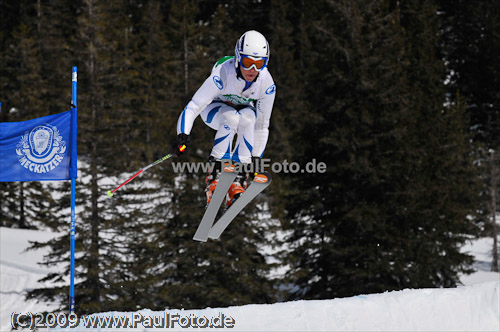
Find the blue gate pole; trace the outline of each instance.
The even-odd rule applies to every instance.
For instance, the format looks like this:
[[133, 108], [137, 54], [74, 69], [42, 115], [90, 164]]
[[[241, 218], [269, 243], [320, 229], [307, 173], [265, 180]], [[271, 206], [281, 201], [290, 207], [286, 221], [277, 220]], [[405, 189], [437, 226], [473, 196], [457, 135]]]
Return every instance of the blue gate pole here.
[[[69, 309], [70, 313], [74, 313], [75, 307], [74, 283], [75, 273], [75, 212], [76, 180], [74, 176], [71, 180], [71, 220], [70, 243], [71, 250], [70, 267], [70, 286]], [[77, 67], [74, 65], [72, 73], [72, 108], [77, 108]], [[73, 116], [76, 116], [76, 112], [73, 111]]]

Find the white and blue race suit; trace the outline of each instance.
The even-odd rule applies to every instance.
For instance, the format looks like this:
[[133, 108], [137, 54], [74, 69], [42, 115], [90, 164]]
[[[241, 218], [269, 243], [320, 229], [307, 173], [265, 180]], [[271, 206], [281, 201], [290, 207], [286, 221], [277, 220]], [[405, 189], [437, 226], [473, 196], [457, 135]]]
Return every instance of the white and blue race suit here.
[[[200, 113], [204, 122], [213, 129], [217, 130], [211, 155], [218, 159], [231, 159], [236, 162], [251, 163], [251, 156], [262, 157], [268, 140], [270, 119], [275, 96], [276, 86], [266, 66], [253, 82], [248, 82], [239, 75], [234, 64], [234, 57], [223, 57], [215, 64], [210, 75], [196, 92], [179, 117], [177, 125], [177, 133], [190, 134], [195, 119]], [[235, 133], [237, 135], [234, 150], [232, 146]]]

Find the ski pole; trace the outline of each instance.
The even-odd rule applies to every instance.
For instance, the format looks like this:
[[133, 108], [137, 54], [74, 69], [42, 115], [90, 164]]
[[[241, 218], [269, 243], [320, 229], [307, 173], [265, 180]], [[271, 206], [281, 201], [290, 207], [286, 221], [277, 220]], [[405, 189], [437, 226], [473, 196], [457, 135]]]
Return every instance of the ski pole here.
[[[116, 191], [131, 181], [140, 174], [147, 170], [148, 169], [168, 159], [173, 156], [175, 155], [171, 153], [170, 153], [159, 159], [147, 166], [143, 168], [142, 168], [131, 177], [113, 190], [109, 190], [106, 194], [110, 197], [112, 197]], [[179, 151], [183, 152], [186, 148], [186, 147], [187, 146], [183, 145], [179, 147]]]

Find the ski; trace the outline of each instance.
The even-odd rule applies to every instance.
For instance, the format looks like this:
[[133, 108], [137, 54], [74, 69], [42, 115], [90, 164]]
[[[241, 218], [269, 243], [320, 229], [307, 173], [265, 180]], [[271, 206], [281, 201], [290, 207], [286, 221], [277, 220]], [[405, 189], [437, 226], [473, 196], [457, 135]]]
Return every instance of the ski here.
[[268, 187], [271, 182], [271, 177], [270, 173], [266, 172], [256, 174], [251, 184], [245, 191], [229, 208], [209, 230], [208, 237], [212, 239], [218, 239], [222, 233], [237, 215], [244, 209], [247, 204], [266, 188]]
[[237, 175], [234, 169], [234, 166], [224, 166], [219, 178], [219, 181], [208, 206], [206, 209], [203, 217], [193, 238], [195, 240], [203, 242], [207, 241], [209, 232], [213, 224], [218, 212], [221, 205], [226, 195], [226, 194]]

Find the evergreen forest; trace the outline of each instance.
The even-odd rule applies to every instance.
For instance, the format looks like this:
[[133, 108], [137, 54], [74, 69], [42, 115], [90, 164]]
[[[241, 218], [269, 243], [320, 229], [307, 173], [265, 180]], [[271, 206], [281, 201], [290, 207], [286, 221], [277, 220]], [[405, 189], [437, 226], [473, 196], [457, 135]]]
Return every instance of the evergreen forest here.
[[[327, 299], [411, 288], [459, 286], [459, 276], [473, 271], [473, 257], [460, 250], [469, 241], [482, 237], [497, 238], [498, 228], [494, 217], [497, 212], [500, 153], [500, 0], [355, 0], [218, 0], [110, 0], [0, 0], [0, 122], [16, 122], [66, 111], [71, 108], [71, 68], [78, 66], [78, 178], [76, 184], [76, 313], [81, 314], [109, 311], [162, 310], [169, 308], [188, 309], [307, 299]], [[298, 163], [303, 168], [310, 162], [325, 163], [325, 172], [274, 172], [272, 185], [235, 219], [219, 240], [192, 241], [206, 205], [204, 173], [173, 173], [170, 159], [148, 170], [110, 199], [106, 194], [141, 168], [167, 154], [176, 136], [177, 118], [220, 58], [234, 55], [235, 42], [245, 31], [256, 29], [269, 40], [271, 53], [268, 67], [276, 84], [276, 94], [265, 157], [274, 162]], [[32, 242], [32, 249], [50, 248], [42, 264], [64, 266], [60, 273], [51, 273], [42, 278], [53, 286], [31, 290], [26, 297], [58, 302], [61, 310], [68, 310], [70, 255], [70, 182], [0, 182], [0, 226], [51, 231], [57, 235], [49, 242]], [[195, 121], [188, 152], [174, 162], [206, 162], [216, 133], [199, 119]], [[498, 247], [493, 248], [492, 270], [498, 270]]]

